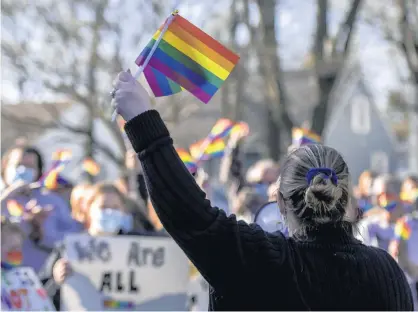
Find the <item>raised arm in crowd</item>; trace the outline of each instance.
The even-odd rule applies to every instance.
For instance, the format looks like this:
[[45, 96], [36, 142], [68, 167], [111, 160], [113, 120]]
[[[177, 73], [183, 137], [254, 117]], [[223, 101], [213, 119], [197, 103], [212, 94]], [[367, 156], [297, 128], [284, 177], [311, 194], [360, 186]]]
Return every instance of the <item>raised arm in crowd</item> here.
[[213, 207], [177, 155], [168, 130], [158, 112], [151, 109], [149, 96], [144, 89], [129, 72], [121, 72], [115, 82], [115, 93], [113, 102], [118, 112], [126, 121], [125, 130], [140, 160], [151, 201], [164, 227], [194, 264], [211, 286], [210, 310], [413, 310], [410, 288], [403, 273], [391, 256], [382, 250], [362, 245], [353, 235], [354, 225], [357, 220], [357, 207], [351, 203], [350, 177], [347, 165], [337, 151], [322, 145], [306, 145], [291, 152], [283, 162], [277, 189], [279, 206], [287, 221], [291, 237], [287, 239], [282, 233], [268, 234], [256, 225], [238, 221], [234, 215], [228, 216], [220, 209]]

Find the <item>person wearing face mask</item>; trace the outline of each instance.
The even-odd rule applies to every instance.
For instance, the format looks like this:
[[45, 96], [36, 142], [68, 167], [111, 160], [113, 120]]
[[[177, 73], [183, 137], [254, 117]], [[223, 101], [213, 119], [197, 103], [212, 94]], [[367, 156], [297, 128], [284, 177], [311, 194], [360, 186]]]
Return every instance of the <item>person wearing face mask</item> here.
[[[1, 268], [2, 274], [12, 269], [21, 265], [23, 256], [22, 253], [22, 249], [24, 237], [24, 233], [17, 224], [13, 223], [8, 219], [2, 215], [1, 222]], [[13, 309], [11, 299], [7, 291], [2, 287], [2, 296], [1, 300], [2, 304], [1, 311], [9, 311]]]
[[418, 176], [416, 175], [408, 175], [403, 181], [401, 189], [400, 198], [403, 204], [406, 213], [412, 212], [414, 209], [414, 203], [416, 199], [417, 197], [418, 199]]
[[26, 183], [31, 183], [37, 181], [43, 173], [43, 160], [38, 150], [32, 147], [26, 146], [17, 146], [6, 152], [2, 159], [1, 176], [6, 189], [18, 181], [22, 181]]
[[43, 173], [43, 161], [38, 151], [32, 147], [22, 146], [17, 146], [8, 151], [2, 159], [2, 178], [7, 188], [2, 192], [1, 201], [1, 214], [10, 217], [12, 213], [9, 208], [10, 204], [15, 203], [20, 207], [28, 208], [35, 207], [39, 208], [37, 212], [27, 211], [27, 218], [23, 218], [19, 221], [19, 225], [25, 233], [26, 237], [23, 248], [24, 258], [24, 265], [32, 267], [37, 273], [40, 269], [56, 242], [61, 240], [67, 233], [77, 231], [75, 224], [71, 217], [70, 212], [69, 203], [60, 195], [54, 191], [43, 188], [41, 184], [37, 182]]
[[259, 195], [264, 197], [265, 201], [269, 200], [268, 199], [268, 189], [270, 185], [276, 181], [278, 177], [279, 169], [276, 163], [269, 159], [264, 159], [266, 160], [261, 160], [256, 163], [248, 169], [246, 176], [247, 184], [253, 187]]
[[[115, 185], [108, 183], [102, 183], [91, 187], [91, 195], [87, 203], [86, 215], [84, 219], [85, 231], [92, 236], [99, 236], [106, 235], [110, 236], [121, 235], [154, 235], [152, 233], [141, 231], [133, 231], [133, 220], [126, 203], [126, 198]], [[52, 252], [46, 262], [39, 274], [40, 278], [58, 311], [60, 308], [60, 286], [71, 273], [71, 267], [68, 261], [62, 256], [64, 252], [64, 244], [59, 244]]]

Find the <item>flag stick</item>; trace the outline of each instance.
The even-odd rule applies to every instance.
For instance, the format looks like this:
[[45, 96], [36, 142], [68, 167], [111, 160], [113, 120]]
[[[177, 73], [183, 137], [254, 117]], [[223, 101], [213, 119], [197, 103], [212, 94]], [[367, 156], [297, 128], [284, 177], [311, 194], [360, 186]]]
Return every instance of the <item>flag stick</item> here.
[[[137, 71], [134, 75], [135, 80], [137, 80], [144, 70], [145, 69], [154, 53], [162, 39], [165, 33], [175, 17], [178, 13], [178, 10], [175, 10], [166, 21], [162, 30], [158, 38], [153, 45], [152, 48], [147, 56], [147, 57], [142, 65], [138, 67]], [[116, 108], [112, 115], [112, 122], [116, 121], [117, 113]]]

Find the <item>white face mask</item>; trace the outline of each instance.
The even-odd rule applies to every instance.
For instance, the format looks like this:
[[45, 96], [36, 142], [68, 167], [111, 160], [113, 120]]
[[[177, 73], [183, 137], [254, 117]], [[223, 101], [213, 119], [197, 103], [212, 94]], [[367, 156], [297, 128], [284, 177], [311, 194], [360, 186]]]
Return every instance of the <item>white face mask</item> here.
[[124, 214], [120, 211], [115, 209], [109, 208], [102, 209], [97, 209], [91, 212], [91, 228], [95, 231], [99, 233], [106, 234], [115, 234], [122, 230], [124, 226]]
[[11, 167], [6, 168], [5, 175], [5, 181], [8, 185], [12, 185], [18, 181], [22, 181], [26, 183], [31, 183], [35, 181], [36, 174], [35, 169], [23, 166], [18, 166], [17, 168]]

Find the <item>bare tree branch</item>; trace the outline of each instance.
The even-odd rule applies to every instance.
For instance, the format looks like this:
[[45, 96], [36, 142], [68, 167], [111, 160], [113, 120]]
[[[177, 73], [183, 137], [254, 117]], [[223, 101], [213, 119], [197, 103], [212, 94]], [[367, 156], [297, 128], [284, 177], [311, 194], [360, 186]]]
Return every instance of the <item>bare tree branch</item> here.
[[123, 158], [119, 158], [116, 156], [114, 154], [109, 147], [104, 145], [97, 141], [94, 141], [93, 144], [93, 148], [102, 152], [110, 159], [116, 164], [121, 167], [124, 166], [124, 160]]
[[347, 55], [349, 48], [351, 40], [357, 14], [361, 4], [361, 0], [353, 0], [352, 4], [348, 13], [344, 21], [341, 25], [337, 33], [337, 35], [334, 41], [333, 50], [332, 54], [335, 56], [339, 53], [342, 53], [343, 55]]

